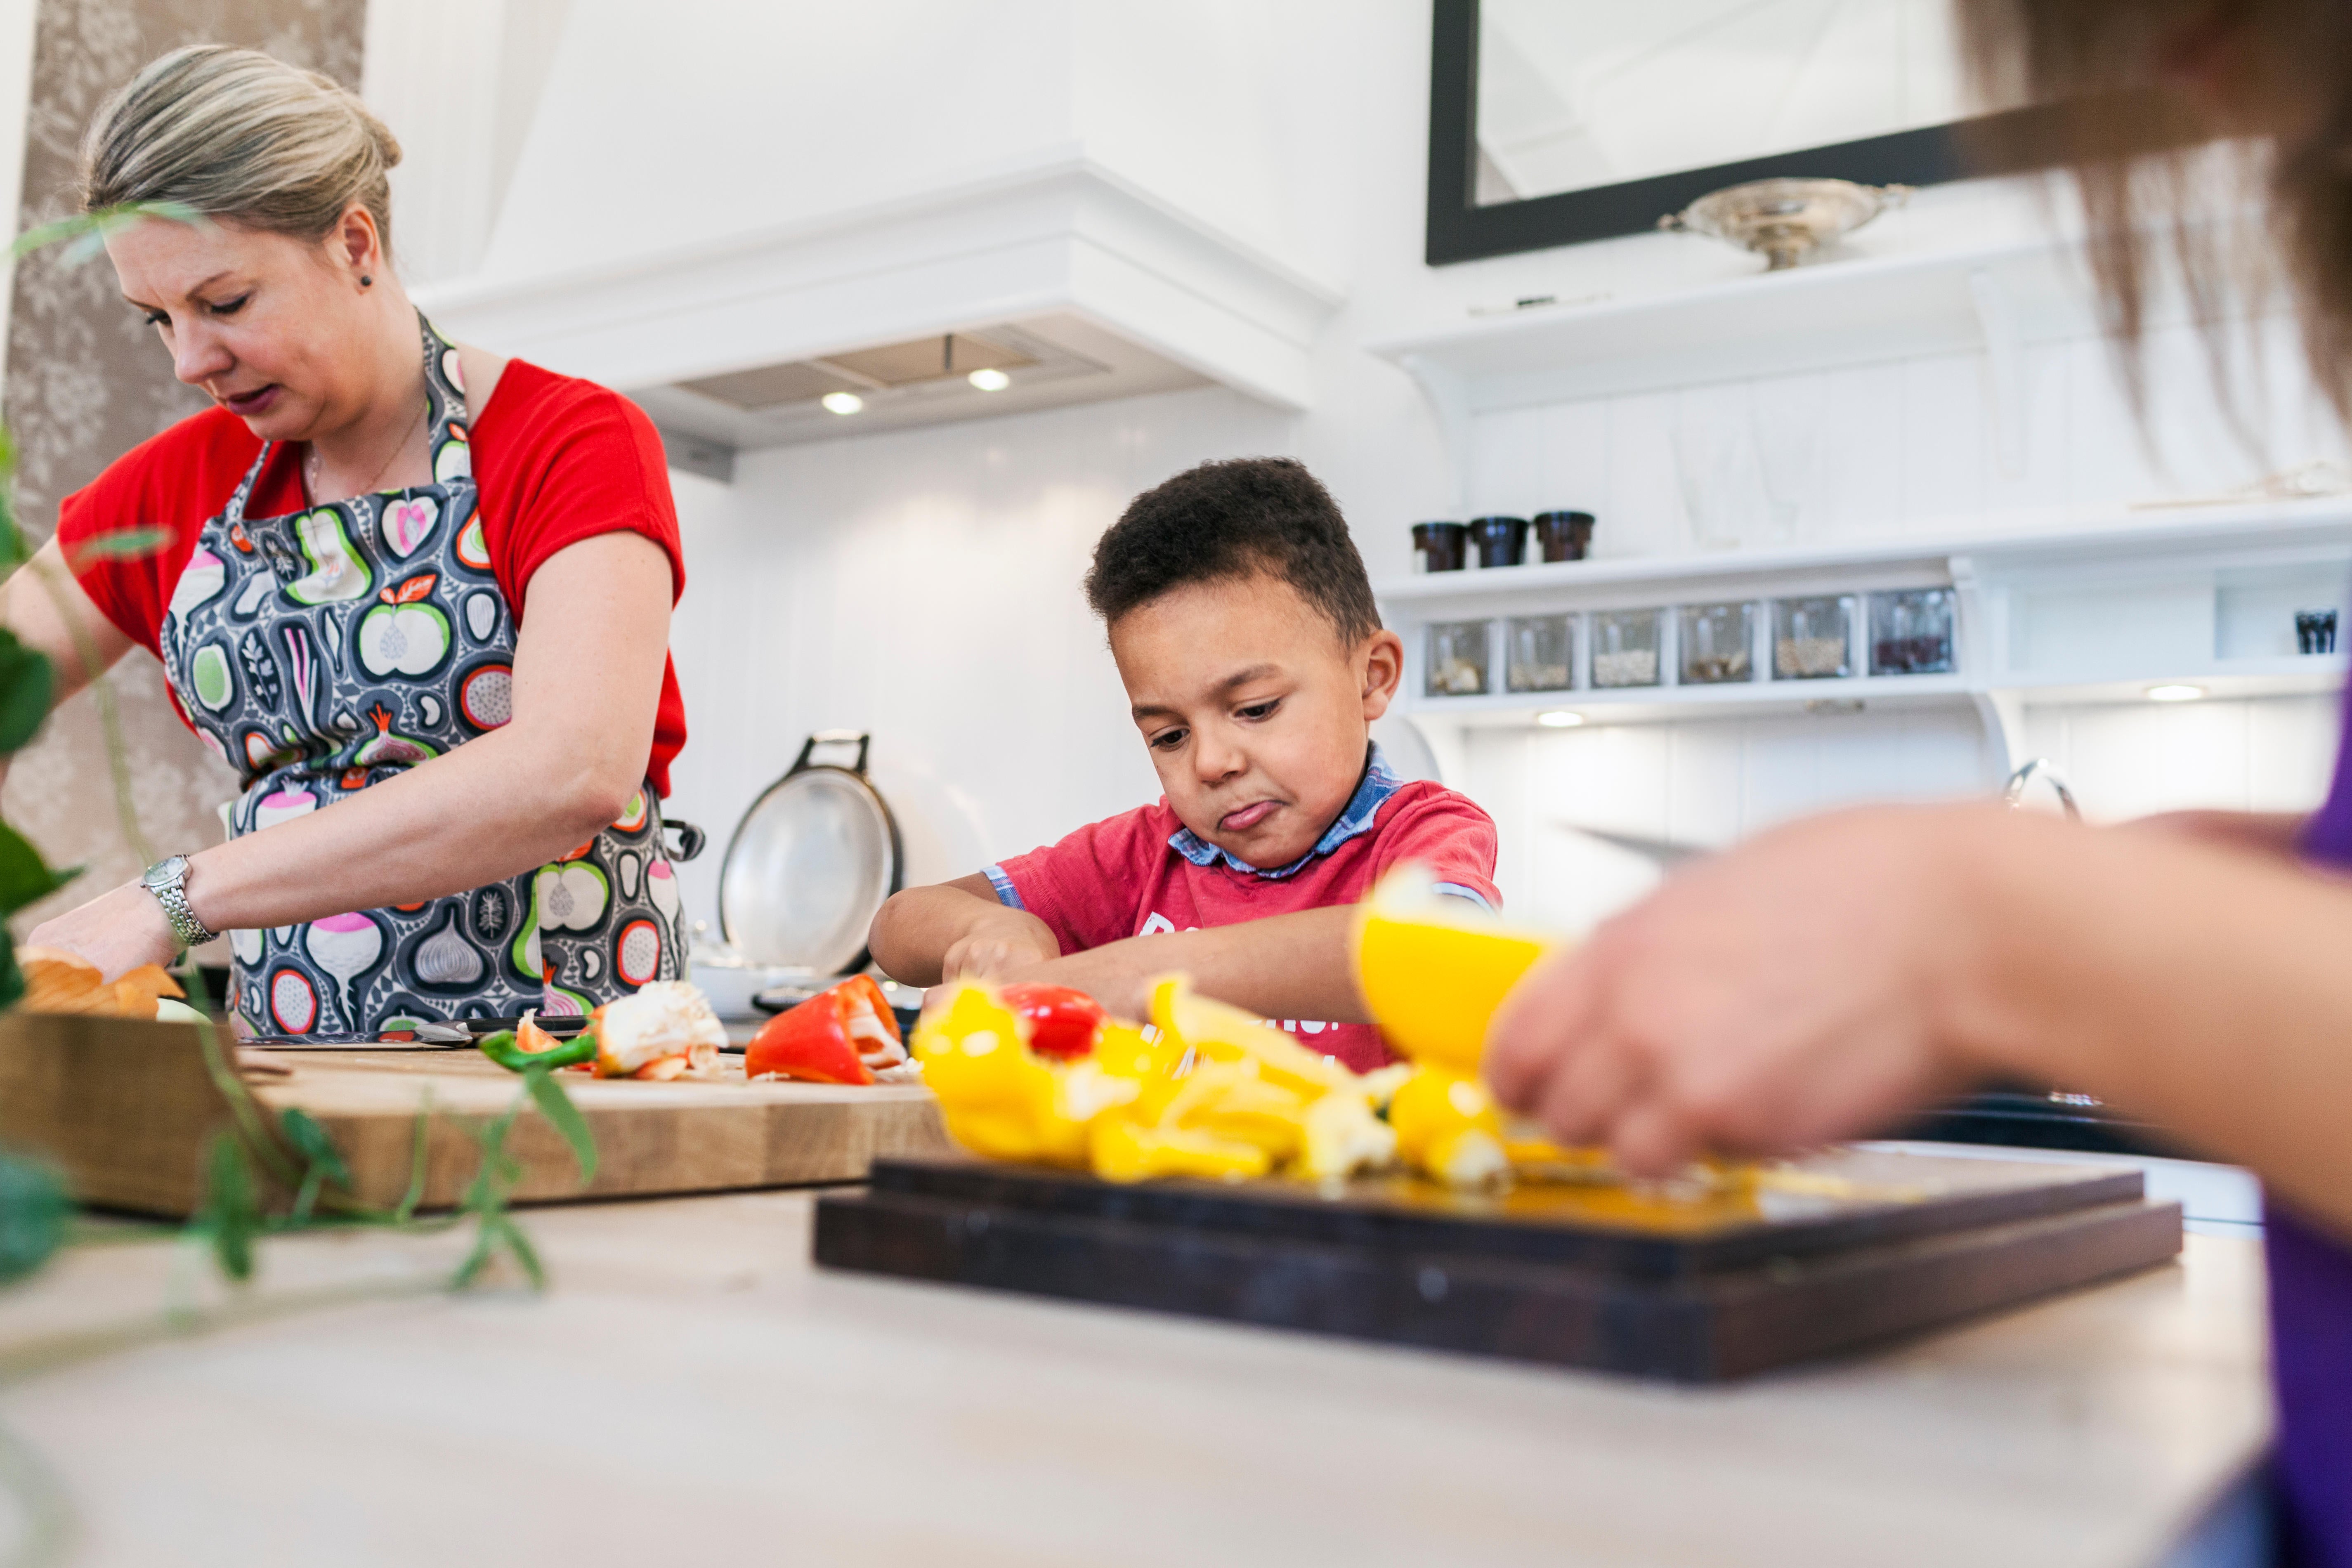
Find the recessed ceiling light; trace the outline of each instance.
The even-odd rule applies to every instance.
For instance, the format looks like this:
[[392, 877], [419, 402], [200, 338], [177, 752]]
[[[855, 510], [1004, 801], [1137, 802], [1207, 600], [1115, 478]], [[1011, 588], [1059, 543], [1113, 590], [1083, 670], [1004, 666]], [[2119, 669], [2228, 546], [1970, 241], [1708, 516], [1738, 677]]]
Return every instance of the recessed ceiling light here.
[[862, 411], [865, 405], [863, 398], [851, 392], [838, 391], [825, 395], [822, 399], [822, 405], [828, 411], [840, 416], [853, 415]]
[[1541, 726], [1552, 728], [1567, 728], [1579, 726], [1586, 722], [1582, 714], [1570, 710], [1550, 710], [1537, 714], [1536, 722]]
[[2197, 700], [2207, 695], [2206, 689], [2200, 686], [2189, 684], [2164, 684], [2148, 688], [2145, 693], [2148, 700], [2159, 702], [2181, 702]]
[[971, 385], [982, 392], [995, 392], [1003, 390], [1011, 384], [1009, 374], [1000, 369], [984, 367], [971, 372], [967, 378]]

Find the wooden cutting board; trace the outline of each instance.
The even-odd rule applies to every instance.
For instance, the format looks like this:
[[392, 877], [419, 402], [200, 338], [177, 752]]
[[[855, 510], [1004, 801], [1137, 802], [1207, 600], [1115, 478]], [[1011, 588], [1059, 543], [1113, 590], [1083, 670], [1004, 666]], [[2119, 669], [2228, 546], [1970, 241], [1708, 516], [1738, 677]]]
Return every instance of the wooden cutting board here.
[[2137, 1171], [1843, 1151], [1807, 1159], [1781, 1186], [1677, 1199], [1616, 1187], [1527, 1184], [1509, 1194], [1455, 1194], [1410, 1177], [1368, 1178], [1327, 1189], [1287, 1182], [1106, 1184], [1078, 1173], [951, 1157], [877, 1160], [865, 1191], [819, 1198], [814, 1256], [829, 1267], [1693, 1382], [1736, 1377], [1956, 1321], [2170, 1259], [2181, 1247], [2180, 1206], [2145, 1202]]
[[[526, 1111], [508, 1141], [526, 1171], [513, 1196], [520, 1202], [716, 1191], [862, 1180], [876, 1155], [940, 1153], [949, 1148], [932, 1096], [919, 1085], [848, 1087], [786, 1083], [603, 1081], [567, 1072], [562, 1080], [597, 1138], [599, 1172], [584, 1189], [569, 1149], [543, 1119]], [[0, 1144], [42, 1155], [60, 1166], [81, 1202], [155, 1214], [184, 1215], [201, 1202], [203, 1161], [213, 1132], [228, 1124], [227, 1102], [206, 1071], [196, 1026], [12, 1014], [0, 1018]], [[425, 1207], [452, 1205], [479, 1166], [479, 1148], [469, 1132], [512, 1105], [521, 1083], [470, 1048], [388, 1047], [379, 1049], [240, 1050], [243, 1076], [267, 1109], [301, 1108], [323, 1125], [352, 1168], [358, 1194], [380, 1205], [396, 1203], [408, 1185], [419, 1114], [427, 1114]]]

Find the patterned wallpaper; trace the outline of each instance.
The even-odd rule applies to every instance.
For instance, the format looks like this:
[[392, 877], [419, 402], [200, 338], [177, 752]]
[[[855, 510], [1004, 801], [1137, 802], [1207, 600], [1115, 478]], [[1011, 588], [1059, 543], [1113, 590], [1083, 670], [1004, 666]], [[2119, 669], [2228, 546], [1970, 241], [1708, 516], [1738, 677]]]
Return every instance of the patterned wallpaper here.
[[[177, 383], [156, 336], [121, 300], [112, 269], [101, 257], [68, 268], [54, 252], [29, 258], [16, 269], [6, 350], [5, 417], [16, 449], [19, 514], [36, 540], [53, 530], [58, 503], [127, 449], [205, 404], [202, 394]], [[98, 104], [149, 58], [186, 43], [212, 41], [257, 47], [356, 85], [360, 79], [365, 0], [39, 0], [19, 230], [70, 212], [79, 142]], [[58, 710], [40, 739], [13, 761], [0, 808], [57, 865], [85, 864], [84, 878], [18, 919], [19, 929], [133, 876], [141, 867], [117, 816], [97, 707], [88, 692]], [[223, 837], [215, 806], [236, 793], [234, 774], [201, 746], [171, 711], [156, 659], [134, 649], [110, 677], [129, 754], [133, 803], [147, 839], [158, 854], [192, 851]]]

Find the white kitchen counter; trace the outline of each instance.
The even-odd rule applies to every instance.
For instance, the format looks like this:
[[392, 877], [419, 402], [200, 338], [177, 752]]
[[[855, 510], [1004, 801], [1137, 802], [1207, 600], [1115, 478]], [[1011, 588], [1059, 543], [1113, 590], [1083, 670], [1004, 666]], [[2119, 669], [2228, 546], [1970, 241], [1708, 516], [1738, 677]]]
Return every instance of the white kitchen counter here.
[[2183, 1263], [1879, 1353], [1716, 1389], [1695, 1389], [812, 1270], [804, 1193], [538, 1209], [523, 1216], [556, 1278], [551, 1293], [418, 1294], [459, 1250], [457, 1242], [317, 1236], [268, 1246], [261, 1289], [200, 1334], [162, 1333], [169, 1244], [79, 1248], [34, 1283], [0, 1295], [0, 1428], [26, 1445], [79, 1525], [75, 1564], [642, 1564], [739, 1561], [911, 1565], [1536, 1563], [1667, 1565], [2125, 1565], [2147, 1563], [2251, 1465], [2267, 1439], [2259, 1248], [2242, 1238], [2191, 1236]]

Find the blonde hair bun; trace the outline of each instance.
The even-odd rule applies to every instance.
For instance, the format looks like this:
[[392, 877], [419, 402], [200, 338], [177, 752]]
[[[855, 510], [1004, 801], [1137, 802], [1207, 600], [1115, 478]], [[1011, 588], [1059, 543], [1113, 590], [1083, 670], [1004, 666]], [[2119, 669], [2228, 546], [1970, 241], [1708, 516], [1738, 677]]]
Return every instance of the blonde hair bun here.
[[372, 213], [387, 257], [392, 247], [388, 170], [399, 163], [402, 150], [389, 129], [352, 92], [322, 73], [299, 68], [259, 51], [199, 44], [174, 50], [151, 62], [100, 107], [82, 148], [80, 200], [84, 212], [155, 201], [180, 204], [214, 219], [311, 241], [324, 238], [355, 203]]

